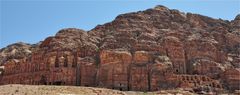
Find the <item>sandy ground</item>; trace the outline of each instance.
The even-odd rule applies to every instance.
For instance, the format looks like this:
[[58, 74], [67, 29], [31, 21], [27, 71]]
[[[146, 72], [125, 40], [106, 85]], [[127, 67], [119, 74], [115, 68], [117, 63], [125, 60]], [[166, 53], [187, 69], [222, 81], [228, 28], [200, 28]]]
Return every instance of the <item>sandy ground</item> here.
[[70, 86], [55, 86], [37, 85], [26, 85], [13, 84], [9, 85], [4, 85], [0, 86], [0, 95], [193, 95], [192, 93], [184, 91], [176, 90], [163, 91], [153, 92], [144, 92], [126, 91], [121, 91], [109, 89], [101, 88], [88, 87]]

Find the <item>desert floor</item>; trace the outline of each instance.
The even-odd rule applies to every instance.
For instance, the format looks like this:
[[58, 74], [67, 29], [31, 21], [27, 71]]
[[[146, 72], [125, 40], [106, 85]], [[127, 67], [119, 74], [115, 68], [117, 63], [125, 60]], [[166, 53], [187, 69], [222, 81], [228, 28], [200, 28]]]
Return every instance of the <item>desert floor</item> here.
[[0, 95], [194, 95], [191, 93], [186, 91], [178, 90], [156, 91], [158, 92], [145, 92], [127, 91], [121, 91], [109, 89], [103, 88], [86, 87], [76, 86], [55, 86], [37, 85], [24, 85], [14, 84], [10, 84], [8, 85], [4, 85], [0, 86]]

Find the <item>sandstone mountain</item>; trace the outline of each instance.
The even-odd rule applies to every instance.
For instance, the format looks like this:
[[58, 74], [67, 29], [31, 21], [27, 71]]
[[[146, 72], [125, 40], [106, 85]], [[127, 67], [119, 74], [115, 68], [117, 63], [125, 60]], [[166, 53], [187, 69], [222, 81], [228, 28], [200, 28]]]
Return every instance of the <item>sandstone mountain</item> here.
[[21, 42], [17, 42], [19, 43], [15, 43], [7, 46], [7, 47], [0, 49], [0, 65], [2, 65], [8, 61], [10, 60], [14, 60], [13, 59], [17, 61], [19, 59], [23, 59], [21, 58], [27, 57], [31, 55], [32, 51], [34, 51], [34, 49], [36, 49], [40, 43], [34, 44], [33, 45]]
[[[227, 90], [230, 91], [239, 90], [240, 80], [240, 14], [234, 20], [230, 21], [220, 19], [216, 19], [196, 14], [188, 13], [184, 13], [174, 9], [169, 9], [163, 6], [156, 6], [155, 8], [142, 11], [118, 15], [115, 20], [106, 24], [97, 26], [93, 29], [89, 31], [74, 28], [62, 29], [54, 36], [46, 38], [40, 45], [33, 46], [29, 45], [12, 45], [1, 50], [0, 62], [4, 65], [3, 73], [0, 79], [0, 84], [9, 84], [13, 83], [28, 84], [63, 85], [75, 85], [111, 88], [121, 90], [148, 91], [155, 91], [163, 89], [182, 88], [192, 88], [196, 92], [202, 90], [208, 92], [212, 91], [219, 92]], [[17, 59], [20, 61], [15, 61], [10, 59]], [[17, 50], [20, 52], [15, 52]]]

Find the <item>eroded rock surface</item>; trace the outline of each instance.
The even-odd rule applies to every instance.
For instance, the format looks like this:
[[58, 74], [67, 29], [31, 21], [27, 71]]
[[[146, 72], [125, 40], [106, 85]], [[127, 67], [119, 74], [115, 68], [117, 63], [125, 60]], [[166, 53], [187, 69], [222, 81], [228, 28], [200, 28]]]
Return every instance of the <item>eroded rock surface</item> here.
[[[3, 56], [5, 48], [1, 50], [1, 62], [5, 62], [0, 79], [0, 84], [9, 84], [13, 83], [28, 84], [63, 85], [70, 85], [95, 86], [121, 90], [150, 91], [155, 91], [163, 89], [183, 88], [186, 89], [191, 88], [198, 93], [202, 89], [207, 89], [206, 92], [220, 92], [226, 90], [234, 91], [240, 89], [235, 85], [239, 83], [238, 76], [240, 64], [240, 21], [239, 14], [234, 20], [229, 21], [207, 17], [198, 14], [184, 13], [174, 9], [169, 9], [163, 6], [157, 6], [153, 9], [118, 15], [114, 21], [107, 23], [103, 25], [99, 25], [90, 31], [85, 31], [80, 29], [70, 28], [61, 30], [54, 36], [46, 38], [35, 50], [30, 53], [20, 52], [24, 54], [17, 60]], [[6, 57], [10, 61], [5, 61]], [[226, 78], [230, 76], [233, 78]]]
[[36, 44], [29, 44], [21, 42], [17, 42], [19, 43], [15, 43], [7, 46], [7, 47], [0, 49], [0, 65], [2, 65], [8, 61], [13, 59], [16, 60], [22, 59], [22, 58], [30, 56], [33, 51], [38, 48], [38, 47], [41, 42], [40, 42]]

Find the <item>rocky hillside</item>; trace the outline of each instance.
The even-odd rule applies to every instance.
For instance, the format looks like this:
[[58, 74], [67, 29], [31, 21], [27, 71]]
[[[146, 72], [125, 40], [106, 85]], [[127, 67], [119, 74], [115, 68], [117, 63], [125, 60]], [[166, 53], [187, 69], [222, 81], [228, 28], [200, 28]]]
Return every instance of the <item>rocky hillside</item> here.
[[[119, 46], [113, 48], [118, 48], [131, 50], [131, 48], [136, 41], [146, 43], [151, 43], [162, 44], [163, 39], [170, 37], [169, 39], [173, 39], [178, 40], [186, 47], [190, 41], [198, 41], [197, 46], [204, 42], [206, 43], [213, 44], [218, 50], [223, 52], [227, 54], [229, 61], [235, 61], [239, 60], [239, 52], [240, 42], [239, 38], [240, 32], [240, 15], [237, 15], [235, 19], [231, 21], [219, 19], [215, 19], [197, 14], [188, 13], [184, 13], [174, 9], [171, 10], [163, 6], [159, 5], [152, 9], [119, 15], [114, 21], [107, 23], [103, 25], [99, 25], [93, 29], [89, 31], [85, 31], [80, 29], [71, 28], [67, 29], [63, 29], [57, 33], [55, 37], [49, 37], [41, 44], [40, 48], [47, 47], [53, 49], [72, 49], [81, 47], [88, 46], [95, 49], [109, 49], [113, 42]], [[0, 61], [1, 65], [10, 59], [20, 59], [27, 56], [31, 53], [34, 48], [38, 48], [39, 43], [32, 45], [22, 42], [18, 42], [10, 45], [0, 50]], [[239, 62], [229, 62], [235, 67], [239, 67], [239, 64], [233, 64]]]
[[17, 42], [19, 43], [15, 43], [7, 46], [7, 47], [0, 49], [0, 65], [2, 65], [8, 61], [10, 60], [14, 60], [17, 61], [18, 59], [22, 59], [22, 58], [30, 56], [33, 51], [39, 47], [37, 46], [41, 43], [33, 44], [33, 45], [21, 42]]
[[[111, 22], [97, 26], [93, 29], [89, 31], [73, 28], [62, 29], [54, 36], [46, 38], [41, 44], [35, 46], [24, 44], [17, 44], [11, 45], [1, 50], [0, 61], [6, 67], [5, 75], [0, 83], [5, 84], [11, 83], [34, 84], [74, 85], [93, 86], [103, 87], [121, 90], [154, 91], [161, 89], [184, 88], [192, 88], [196, 92], [203, 89], [209, 89], [205, 91], [222, 91], [222, 89], [232, 91], [239, 90], [240, 56], [240, 15], [237, 15], [235, 19], [231, 21], [216, 19], [209, 17], [191, 13], [184, 13], [174, 9], [169, 9], [163, 6], [156, 6], [155, 8], [119, 15]], [[22, 76], [21, 72], [25, 74], [21, 81], [8, 81], [15, 77]], [[19, 62], [7, 61], [11, 59], [25, 59]], [[31, 65], [32, 69], [24, 68]], [[27, 76], [25, 72], [31, 72]], [[17, 63], [23, 63], [21, 66]], [[7, 71], [8, 67], [11, 70]], [[16, 74], [13, 76], [10, 74]]]

